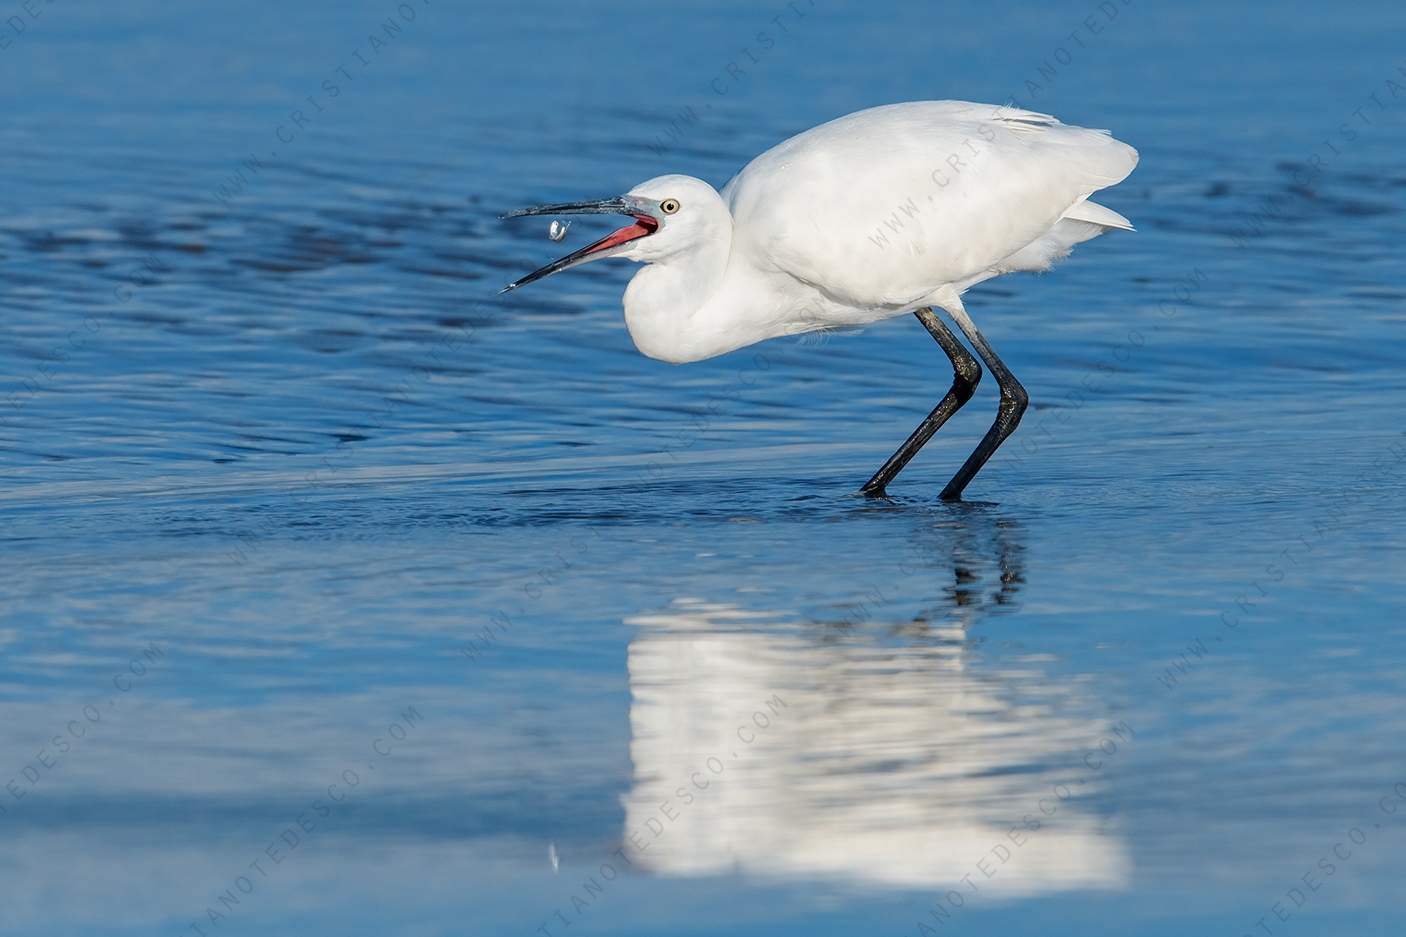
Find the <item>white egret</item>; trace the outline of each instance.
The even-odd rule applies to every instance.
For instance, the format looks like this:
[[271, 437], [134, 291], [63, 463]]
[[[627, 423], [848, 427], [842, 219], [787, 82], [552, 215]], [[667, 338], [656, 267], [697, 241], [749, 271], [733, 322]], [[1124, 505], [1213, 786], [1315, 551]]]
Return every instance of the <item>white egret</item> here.
[[526, 208], [502, 216], [615, 213], [633, 216], [635, 223], [514, 281], [504, 292], [589, 260], [617, 256], [647, 264], [629, 282], [623, 301], [626, 324], [639, 351], [672, 364], [707, 359], [771, 337], [868, 323], [913, 312], [953, 363], [954, 384], [938, 405], [861, 491], [877, 496], [947, 419], [972, 396], [982, 369], [932, 309], [948, 312], [1001, 386], [999, 412], [992, 427], [940, 495], [945, 500], [960, 500], [964, 488], [1019, 423], [1029, 397], [974, 325], [959, 298], [970, 286], [1003, 273], [1045, 270], [1077, 244], [1113, 229], [1133, 229], [1122, 215], [1087, 200], [1093, 192], [1122, 181], [1137, 164], [1137, 152], [1104, 132], [1065, 125], [1050, 116], [1008, 107], [942, 101], [895, 104], [861, 111], [803, 132], [756, 157], [719, 192], [705, 182], [685, 175], [665, 175], [646, 181], [619, 198]]

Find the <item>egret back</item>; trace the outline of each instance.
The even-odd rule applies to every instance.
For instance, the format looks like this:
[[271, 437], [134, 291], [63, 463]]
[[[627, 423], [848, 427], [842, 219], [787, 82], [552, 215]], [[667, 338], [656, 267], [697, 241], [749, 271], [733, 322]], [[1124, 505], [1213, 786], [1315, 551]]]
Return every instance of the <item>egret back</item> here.
[[721, 191], [734, 220], [733, 263], [747, 263], [764, 276], [782, 275], [810, 285], [837, 303], [860, 309], [909, 307], [948, 285], [961, 289], [988, 276], [1024, 267], [1001, 263], [1041, 239], [1090, 194], [1125, 179], [1137, 163], [1137, 152], [1104, 132], [1066, 125], [1047, 115], [1006, 107], [940, 100], [890, 105], [857, 112], [797, 135], [755, 158]]

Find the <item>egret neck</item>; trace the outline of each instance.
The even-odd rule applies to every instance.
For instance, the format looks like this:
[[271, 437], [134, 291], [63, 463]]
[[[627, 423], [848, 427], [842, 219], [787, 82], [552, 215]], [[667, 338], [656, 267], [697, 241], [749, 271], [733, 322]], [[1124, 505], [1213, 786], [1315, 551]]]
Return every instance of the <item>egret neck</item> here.
[[738, 327], [748, 319], [742, 305], [721, 303], [732, 249], [733, 227], [730, 211], [715, 190], [699, 179], [687, 194], [689, 211], [664, 222], [670, 229], [668, 238], [640, 238], [622, 256], [646, 263], [630, 281], [623, 298], [626, 325], [638, 350], [649, 357], [672, 363], [692, 362], [721, 354], [752, 342]]

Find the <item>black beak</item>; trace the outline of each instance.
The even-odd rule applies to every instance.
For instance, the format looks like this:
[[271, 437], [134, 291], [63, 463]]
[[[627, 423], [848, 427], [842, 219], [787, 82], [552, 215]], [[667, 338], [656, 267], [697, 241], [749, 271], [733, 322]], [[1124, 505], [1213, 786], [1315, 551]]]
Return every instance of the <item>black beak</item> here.
[[635, 207], [627, 203], [623, 197], [607, 199], [540, 206], [516, 210], [500, 215], [500, 219], [537, 215], [554, 214], [631, 214]]
[[659, 228], [659, 221], [653, 216], [643, 213], [642, 206], [632, 199], [618, 197], [602, 200], [541, 206], [512, 211], [501, 215], [501, 219], [535, 215], [586, 214], [623, 214], [632, 216], [637, 220], [634, 225], [619, 230], [581, 249], [544, 266], [505, 287], [500, 293], [504, 293], [573, 266], [601, 256], [610, 256], [609, 250], [653, 233]]

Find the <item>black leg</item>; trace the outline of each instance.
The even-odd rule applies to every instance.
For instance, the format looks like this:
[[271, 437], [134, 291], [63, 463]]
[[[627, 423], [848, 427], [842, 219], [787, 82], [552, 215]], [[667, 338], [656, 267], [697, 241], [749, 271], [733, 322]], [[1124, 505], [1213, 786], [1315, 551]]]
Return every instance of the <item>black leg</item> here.
[[938, 404], [897, 451], [861, 489], [862, 494], [877, 497], [884, 496], [886, 487], [911, 459], [948, 419], [970, 399], [981, 378], [982, 371], [979, 363], [961, 344], [931, 308], [923, 308], [914, 312], [950, 359], [954, 372], [953, 385]]
[[1000, 386], [1000, 404], [995, 422], [970, 456], [939, 495], [943, 501], [961, 501], [962, 492], [997, 449], [1016, 429], [1028, 404], [1028, 395], [973, 324], [963, 308], [959, 305], [948, 311], [992, 373]]

